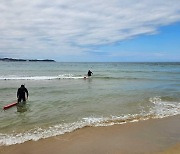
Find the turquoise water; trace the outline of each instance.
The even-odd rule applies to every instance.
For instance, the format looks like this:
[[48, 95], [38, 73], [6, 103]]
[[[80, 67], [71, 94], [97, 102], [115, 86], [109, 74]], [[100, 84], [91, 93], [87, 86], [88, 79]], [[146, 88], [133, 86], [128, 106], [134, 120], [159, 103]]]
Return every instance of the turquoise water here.
[[[9, 145], [18, 143], [22, 143], [29, 140], [35, 140], [63, 134], [67, 132], [71, 132], [78, 128], [82, 128], [86, 126], [105, 126], [154, 118], [160, 118], [180, 114], [180, 63], [86, 63], [30, 62], [0, 62], [0, 107], [2, 110], [3, 106], [16, 101], [16, 93], [21, 84], [25, 84], [29, 92], [29, 98], [25, 106], [19, 108], [13, 107], [5, 111], [1, 110], [0, 115], [0, 145]], [[83, 79], [89, 69], [93, 72], [92, 78]]]

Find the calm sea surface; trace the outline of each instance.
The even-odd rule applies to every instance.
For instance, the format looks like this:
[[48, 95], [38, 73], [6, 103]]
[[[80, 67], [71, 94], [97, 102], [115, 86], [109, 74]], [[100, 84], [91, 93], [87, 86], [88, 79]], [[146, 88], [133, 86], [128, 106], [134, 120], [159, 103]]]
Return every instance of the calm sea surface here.
[[[106, 126], [131, 122], [153, 118], [160, 118], [180, 114], [180, 63], [70, 63], [48, 62], [0, 62], [0, 141], [0, 145], [9, 145], [18, 143], [22, 143], [29, 140], [36, 140], [66, 133], [87, 126]], [[21, 84], [25, 84], [29, 92], [29, 98], [26, 105], [17, 108], [16, 106], [4, 111], [2, 107], [17, 100], [16, 93]], [[93, 76], [88, 79], [83, 79], [89, 69], [93, 72]]]

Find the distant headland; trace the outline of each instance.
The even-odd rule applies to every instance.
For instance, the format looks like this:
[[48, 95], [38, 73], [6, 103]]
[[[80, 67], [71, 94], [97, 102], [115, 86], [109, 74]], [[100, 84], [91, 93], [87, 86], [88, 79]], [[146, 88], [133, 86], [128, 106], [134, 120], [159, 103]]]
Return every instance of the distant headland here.
[[55, 60], [47, 59], [40, 60], [38, 59], [21, 59], [7, 58], [0, 58], [0, 61], [13, 62], [27, 62], [25, 61], [29, 62], [27, 61], [32, 62], [55, 62]]

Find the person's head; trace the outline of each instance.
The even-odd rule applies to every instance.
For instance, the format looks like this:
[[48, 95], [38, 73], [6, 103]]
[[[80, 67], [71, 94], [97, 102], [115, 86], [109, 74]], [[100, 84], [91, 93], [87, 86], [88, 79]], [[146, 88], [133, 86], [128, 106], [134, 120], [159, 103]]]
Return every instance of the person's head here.
[[21, 84], [21, 88], [24, 88], [26, 86], [22, 85]]

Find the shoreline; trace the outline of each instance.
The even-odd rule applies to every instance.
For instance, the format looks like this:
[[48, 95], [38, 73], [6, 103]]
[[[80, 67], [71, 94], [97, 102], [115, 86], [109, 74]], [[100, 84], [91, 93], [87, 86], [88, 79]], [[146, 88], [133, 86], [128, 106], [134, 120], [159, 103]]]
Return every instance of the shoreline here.
[[32, 154], [47, 154], [51, 153], [55, 154], [62, 153], [69, 154], [73, 153], [84, 154], [84, 153], [89, 154], [120, 153], [124, 154], [131, 153], [180, 153], [180, 114], [175, 116], [158, 119], [153, 119], [142, 121], [110, 126], [102, 127], [86, 127], [75, 131], [70, 133], [66, 133], [66, 134], [39, 140], [37, 141], [28, 141], [24, 143], [20, 144], [13, 145], [7, 146], [0, 146], [0, 154], [19, 154], [23, 153]]

